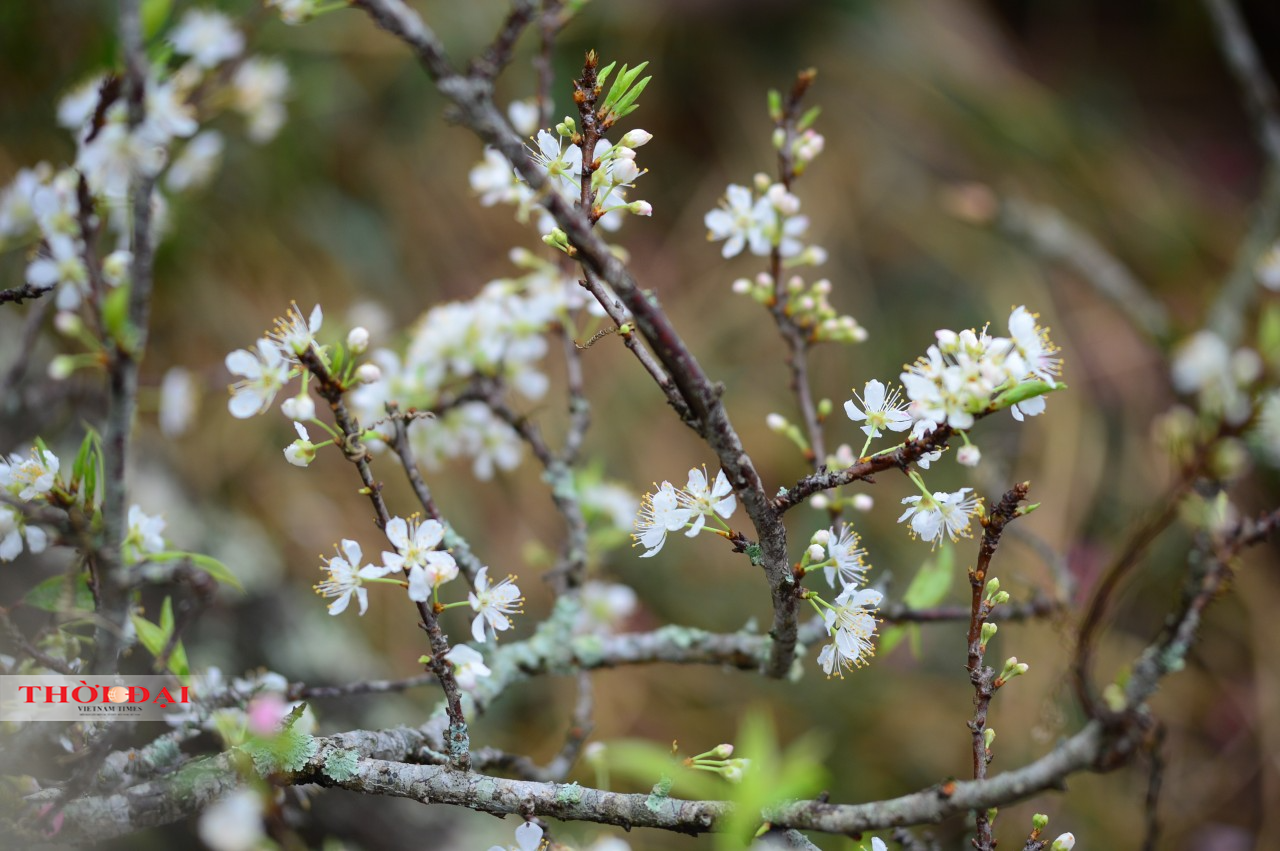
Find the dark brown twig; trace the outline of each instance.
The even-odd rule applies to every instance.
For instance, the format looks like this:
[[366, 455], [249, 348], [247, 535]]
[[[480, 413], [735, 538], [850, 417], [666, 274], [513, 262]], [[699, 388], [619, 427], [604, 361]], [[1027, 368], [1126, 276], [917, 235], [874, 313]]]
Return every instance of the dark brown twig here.
[[[1027, 497], [1030, 484], [1023, 482], [1007, 491], [992, 512], [982, 519], [983, 532], [976, 564], [969, 572], [971, 591], [971, 611], [967, 642], [967, 669], [974, 688], [974, 714], [968, 725], [971, 732], [974, 781], [985, 781], [992, 754], [985, 740], [987, 713], [994, 692], [1005, 683], [992, 667], [983, 664], [987, 645], [983, 635], [983, 627], [996, 604], [986, 593], [990, 565], [1006, 525], [1018, 515], [1019, 504]], [[995, 844], [990, 820], [986, 809], [979, 809], [975, 811], [976, 834], [971, 843], [977, 851], [993, 851]]]
[[[356, 466], [364, 491], [373, 506], [377, 527], [384, 532], [392, 518], [381, 492], [381, 483], [376, 481], [372, 473], [369, 454], [361, 439], [362, 431], [345, 404], [344, 397], [347, 388], [333, 375], [313, 347], [308, 346], [299, 356], [301, 362], [317, 380], [317, 391], [329, 404], [342, 438], [340, 446], [346, 458]], [[451, 647], [438, 622], [437, 613], [431, 603], [414, 601], [432, 649], [427, 665], [443, 687], [450, 723], [446, 738], [446, 745], [453, 768], [466, 771], [470, 768], [470, 749], [468, 728], [462, 707], [460, 690], [451, 665], [445, 657]]]

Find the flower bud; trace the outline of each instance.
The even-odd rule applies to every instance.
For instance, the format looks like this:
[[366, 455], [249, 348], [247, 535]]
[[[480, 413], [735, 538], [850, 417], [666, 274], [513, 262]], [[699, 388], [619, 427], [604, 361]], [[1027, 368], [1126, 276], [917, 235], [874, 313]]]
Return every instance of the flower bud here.
[[825, 529], [821, 529], [816, 531], [811, 538], [811, 544], [825, 546], [830, 542], [831, 534], [829, 530]]
[[637, 200], [627, 205], [628, 211], [635, 215], [646, 217], [652, 216], [653, 208], [649, 202], [642, 200]]
[[70, 311], [59, 311], [56, 316], [54, 322], [55, 329], [60, 333], [66, 336], [71, 336], [79, 334], [84, 327], [83, 321], [77, 313]]
[[819, 493], [810, 498], [809, 502], [812, 507], [819, 510], [824, 510], [830, 507], [830, 499], [824, 494]]
[[614, 185], [630, 184], [638, 177], [640, 172], [638, 167], [632, 159], [618, 159], [609, 171], [609, 175]]
[[992, 605], [1003, 605], [1009, 602], [1010, 596], [1008, 592], [1002, 591], [994, 595], [991, 600]]
[[821, 265], [827, 262], [829, 256], [827, 251], [823, 247], [812, 245], [807, 247], [799, 254], [792, 258], [792, 262], [798, 265]]
[[568, 253], [570, 248], [567, 234], [559, 228], [553, 228], [550, 232], [542, 237], [542, 241], [549, 246]]
[[1041, 831], [1046, 827], [1049, 821], [1049, 817], [1045, 814], [1038, 813], [1033, 815], [1032, 823], [1034, 830]]
[[812, 544], [807, 551], [807, 555], [811, 563], [815, 563], [825, 561], [827, 557], [825, 549], [821, 546], [817, 544]]
[[60, 355], [53, 358], [48, 365], [48, 375], [50, 379], [57, 381], [65, 380], [76, 370], [76, 361], [74, 357], [69, 355]]
[[854, 496], [851, 501], [853, 509], [860, 512], [866, 512], [870, 511], [874, 503], [873, 497], [868, 494], [860, 494]]
[[788, 422], [785, 417], [777, 413], [771, 413], [766, 416], [766, 424], [769, 429], [776, 433], [782, 433], [788, 428]]
[[746, 278], [737, 278], [732, 285], [732, 291], [736, 294], [744, 295], [750, 293], [752, 288], [752, 282]]
[[642, 129], [637, 128], [631, 130], [623, 136], [620, 142], [621, 145], [632, 149], [640, 147], [646, 144], [653, 138], [652, 134]]
[[984, 647], [989, 643], [990, 639], [994, 637], [998, 630], [998, 624], [988, 622], [983, 624], [981, 630], [981, 643]]
[[558, 135], [565, 137], [571, 137], [576, 131], [576, 123], [572, 117], [566, 116], [563, 122], [556, 124], [554, 128]]
[[1052, 844], [1051, 851], [1072, 851], [1075, 844], [1075, 838], [1072, 833], [1067, 832], [1058, 836]]
[[774, 149], [781, 150], [785, 143], [786, 139], [786, 134], [784, 128], [778, 127], [773, 131], [771, 139]]
[[1000, 580], [996, 577], [991, 577], [984, 586], [983, 594], [985, 599], [991, 599], [1000, 589]]
[[971, 467], [976, 467], [981, 459], [981, 454], [979, 448], [971, 444], [963, 445], [957, 452], [956, 459], [962, 466]]
[[367, 350], [370, 337], [368, 330], [361, 326], [357, 326], [350, 331], [347, 337], [347, 348], [353, 354], [361, 354]]
[[616, 160], [628, 160], [635, 161], [636, 153], [633, 149], [624, 145], [619, 145], [610, 149], [607, 156]]
[[985, 728], [983, 734], [984, 747], [989, 750], [993, 743], [996, 736], [996, 731], [992, 728]]
[[107, 283], [113, 286], [118, 286], [127, 279], [132, 267], [133, 257], [131, 252], [127, 250], [117, 250], [108, 255], [103, 261], [103, 276]]
[[1001, 673], [999, 679], [1006, 681], [1026, 673], [1029, 669], [1028, 663], [1019, 663], [1016, 657], [1010, 657], [1005, 663]]
[[744, 772], [750, 766], [750, 760], [745, 758], [731, 759], [721, 768], [719, 773], [728, 781], [732, 783], [739, 783], [742, 781]]
[[757, 192], [763, 194], [770, 188], [773, 182], [770, 176], [762, 172], [754, 175], [753, 180], [754, 186]]
[[316, 447], [308, 439], [300, 438], [284, 449], [285, 458], [290, 464], [300, 467], [307, 467], [314, 460], [316, 453]]
[[723, 743], [718, 745], [707, 754], [707, 758], [723, 760], [730, 758], [734, 751], [734, 745], [727, 743]]
[[830, 416], [834, 408], [832, 400], [824, 397], [818, 401], [817, 408], [817, 414], [819, 418], [824, 419]]
[[303, 394], [285, 399], [281, 406], [281, 411], [289, 418], [296, 421], [308, 421], [314, 419], [316, 411], [314, 402], [309, 395]]
[[362, 384], [373, 384], [380, 380], [382, 376], [380, 368], [376, 364], [370, 363], [364, 363], [355, 371], [356, 379]]

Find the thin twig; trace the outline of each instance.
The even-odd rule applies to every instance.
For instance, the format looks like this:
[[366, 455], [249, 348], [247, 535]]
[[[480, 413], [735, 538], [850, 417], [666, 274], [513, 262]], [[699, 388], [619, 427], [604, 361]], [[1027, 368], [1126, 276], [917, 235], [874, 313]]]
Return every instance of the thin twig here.
[[[381, 483], [376, 481], [372, 473], [369, 453], [361, 439], [362, 431], [346, 406], [344, 396], [347, 389], [334, 376], [314, 348], [308, 347], [298, 356], [301, 362], [317, 380], [317, 391], [329, 404], [342, 438], [341, 447], [345, 455], [357, 468], [363, 487], [373, 506], [377, 525], [384, 533], [392, 518], [381, 493]], [[461, 700], [462, 696], [452, 666], [446, 658], [451, 646], [439, 625], [436, 609], [428, 601], [414, 601], [432, 649], [427, 665], [440, 683], [445, 696], [450, 723], [446, 738], [451, 764], [454, 768], [465, 771], [470, 768], [469, 735]]]
[[28, 283], [14, 288], [0, 289], [0, 304], [9, 303], [22, 304], [27, 300], [38, 299], [50, 292], [52, 288], [46, 287], [36, 287]]

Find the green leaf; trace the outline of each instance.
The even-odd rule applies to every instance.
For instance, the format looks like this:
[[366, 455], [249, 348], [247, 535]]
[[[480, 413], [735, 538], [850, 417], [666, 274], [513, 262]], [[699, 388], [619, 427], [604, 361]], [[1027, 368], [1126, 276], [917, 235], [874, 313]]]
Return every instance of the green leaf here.
[[91, 460], [90, 455], [93, 445], [93, 436], [91, 432], [85, 435], [72, 466], [70, 488], [75, 491], [84, 477], [87, 463]]
[[134, 335], [128, 319], [129, 291], [128, 285], [123, 284], [110, 290], [102, 301], [102, 320], [109, 337], [114, 340], [123, 348], [128, 351], [132, 351], [132, 342]]
[[923, 563], [903, 595], [903, 603], [913, 609], [929, 608], [936, 605], [944, 599], [951, 586], [954, 569], [954, 548], [947, 544], [943, 544], [936, 553]]
[[172, 5], [172, 0], [142, 0], [140, 7], [140, 14], [144, 40], [150, 40], [157, 35], [165, 23], [170, 13]]
[[168, 641], [168, 636], [161, 627], [148, 621], [137, 613], [131, 615], [131, 620], [138, 635], [139, 641], [153, 656], [158, 658], [163, 651]]
[[639, 96], [652, 78], [651, 76], [643, 79], [637, 84], [623, 97], [613, 106], [612, 111], [616, 118], [621, 118], [629, 114], [638, 108], [638, 104], [635, 103]]
[[716, 834], [716, 846], [721, 849], [735, 849], [747, 846], [770, 808], [790, 800], [808, 798], [823, 788], [827, 781], [827, 773], [821, 762], [825, 749], [818, 738], [811, 733], [782, 751], [771, 718], [766, 709], [755, 707], [747, 711], [735, 742], [734, 756], [751, 760], [740, 783], [728, 787], [728, 796], [735, 806], [726, 820], [725, 832]]
[[782, 97], [779, 91], [775, 89], [770, 89], [767, 94], [768, 114], [771, 119], [776, 122], [781, 121], [783, 115], [782, 106]]
[[80, 572], [71, 577], [62, 575], [52, 577], [38, 584], [27, 593], [22, 601], [26, 605], [48, 612], [67, 611], [64, 607], [68, 605], [71, 610], [90, 612], [94, 610], [94, 599], [88, 584], [87, 574]]
[[1266, 363], [1274, 369], [1280, 369], [1280, 304], [1270, 303], [1264, 308], [1259, 321], [1257, 336], [1259, 351]]
[[610, 63], [603, 69], [597, 72], [597, 83], [602, 85], [607, 79], [617, 63], [615, 61]]
[[1023, 381], [996, 396], [989, 406], [991, 410], [1000, 410], [1026, 400], [1060, 390], [1067, 389], [1067, 385], [1059, 382], [1052, 385], [1040, 380], [1032, 380], [1030, 381]]
[[226, 565], [211, 556], [199, 553], [180, 551], [166, 551], [148, 555], [148, 560], [153, 562], [162, 563], [186, 559], [191, 561], [195, 566], [208, 573], [216, 580], [231, 586], [237, 590], [244, 591], [244, 587]]
[[805, 112], [796, 125], [797, 131], [803, 132], [812, 126], [821, 113], [821, 107], [816, 105]]
[[167, 595], [162, 604], [159, 622], [160, 629], [164, 632], [167, 641], [168, 637], [172, 635], [175, 621], [173, 613], [172, 598]]
[[190, 668], [187, 655], [182, 642], [178, 641], [175, 645], [170, 655], [168, 662], [168, 669], [174, 674], [180, 677], [187, 677], [190, 673]]

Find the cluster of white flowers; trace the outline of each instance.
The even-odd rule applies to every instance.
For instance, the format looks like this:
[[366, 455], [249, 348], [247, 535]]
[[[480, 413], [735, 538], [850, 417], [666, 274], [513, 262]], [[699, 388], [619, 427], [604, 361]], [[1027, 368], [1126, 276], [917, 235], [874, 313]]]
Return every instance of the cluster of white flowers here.
[[723, 529], [713, 531], [719, 534], [726, 534], [730, 528], [722, 522], [728, 519], [736, 509], [736, 498], [723, 470], [719, 471], [713, 484], [709, 484], [705, 468], [691, 468], [685, 489], [678, 489], [666, 480], [652, 493], [645, 493], [635, 521], [634, 541], [636, 545], [645, 546], [646, 552], [640, 557], [651, 557], [661, 550], [669, 532], [687, 528], [686, 536], [693, 537], [704, 529], [708, 517], [716, 519]]
[[[171, 192], [185, 192], [207, 183], [216, 169], [226, 143], [217, 131], [198, 132], [196, 98], [204, 106], [225, 104], [244, 115], [251, 140], [267, 141], [284, 122], [288, 75], [280, 63], [258, 57], [244, 59], [245, 38], [225, 15], [211, 10], [190, 8], [166, 36], [174, 54], [188, 59], [171, 69], [160, 64], [147, 69], [143, 121], [130, 127], [129, 109], [119, 86], [100, 73], [82, 82], [62, 97], [57, 109], [57, 122], [75, 136], [77, 150], [73, 166], [58, 170], [45, 163], [18, 172], [12, 183], [0, 190], [0, 246], [37, 244], [24, 274], [29, 286], [43, 290], [57, 288], [56, 305], [61, 312], [77, 310], [96, 278], [116, 287], [128, 279], [132, 264], [128, 194], [135, 177], [157, 178]], [[92, 256], [83, 239], [83, 230], [99, 227], [100, 218], [106, 221], [109, 253], [100, 261]], [[164, 233], [169, 201], [158, 190], [152, 200], [152, 239]], [[83, 176], [93, 203], [83, 210], [78, 185]], [[62, 379], [76, 366], [66, 359], [50, 374]], [[170, 153], [186, 139], [175, 158]]]
[[878, 622], [873, 616], [884, 595], [873, 589], [860, 589], [851, 583], [835, 599], [834, 605], [827, 605], [821, 609], [821, 614], [831, 642], [820, 650], [817, 661], [827, 676], [843, 676], [844, 671], [866, 665], [868, 657], [874, 655], [873, 640]]
[[[598, 308], [577, 283], [551, 263], [522, 250], [511, 255], [524, 274], [490, 282], [471, 300], [444, 303], [431, 308], [413, 325], [403, 356], [389, 349], [374, 350], [370, 356], [380, 369], [381, 380], [353, 391], [349, 404], [365, 423], [383, 418], [388, 400], [427, 411], [453, 392], [463, 390], [475, 379], [496, 379], [532, 402], [543, 398], [550, 381], [539, 366], [548, 349], [546, 333], [569, 319], [577, 310]], [[409, 438], [421, 462], [434, 469], [445, 458], [467, 457], [473, 459], [473, 471], [478, 478], [490, 479], [495, 470], [511, 470], [521, 462], [523, 446], [517, 432], [479, 401], [453, 406], [436, 419], [410, 423]], [[393, 425], [386, 423], [378, 431], [384, 441], [390, 441]]]
[[1257, 353], [1247, 347], [1233, 351], [1223, 339], [1211, 331], [1203, 330], [1194, 334], [1178, 346], [1173, 355], [1172, 378], [1175, 389], [1182, 393], [1196, 395], [1200, 411], [1223, 418], [1230, 425], [1239, 425], [1247, 421], [1253, 411], [1248, 388], [1263, 375], [1263, 362]]
[[[19, 500], [30, 502], [44, 500], [59, 482], [60, 459], [52, 452], [34, 446], [26, 459], [15, 453], [7, 457], [0, 456], [0, 488]], [[44, 551], [48, 544], [47, 534], [37, 526], [27, 524], [23, 515], [17, 507], [0, 503], [0, 561], [12, 561], [22, 552], [24, 543], [29, 551], [34, 554]]]
[[832, 605], [814, 592], [805, 592], [823, 620], [831, 642], [819, 651], [818, 662], [827, 676], [842, 676], [845, 670], [862, 666], [874, 652], [873, 640], [879, 623], [873, 615], [882, 598], [880, 592], [870, 589], [860, 589], [869, 568], [865, 560], [867, 553], [860, 545], [860, 537], [848, 523], [815, 532], [801, 562], [801, 568], [806, 572], [822, 569], [829, 585], [841, 589]]
[[758, 256], [768, 256], [776, 249], [783, 258], [789, 260], [789, 265], [820, 264], [826, 261], [826, 251], [817, 246], [806, 247], [801, 239], [808, 227], [809, 219], [799, 213], [801, 201], [782, 184], [772, 182], [767, 175], [760, 174], [755, 177], [754, 189], [735, 184], [729, 185], [719, 207], [707, 213], [704, 218], [710, 241], [726, 241], [721, 251], [725, 258], [735, 257], [745, 247]]
[[[625, 134], [617, 146], [602, 138], [595, 145], [590, 190], [593, 194], [593, 214], [604, 229], [612, 231], [620, 227], [626, 214], [650, 216], [653, 207], [646, 201], [626, 201], [626, 192], [644, 172], [636, 163], [636, 149], [652, 140], [652, 134], [639, 128]], [[538, 214], [536, 227], [544, 236], [556, 232], [555, 222], [530, 187], [521, 180], [508, 160], [499, 152], [487, 148], [483, 161], [471, 170], [469, 180], [482, 205], [508, 204], [516, 208], [518, 221], [526, 221], [532, 211]], [[571, 203], [581, 202], [583, 163], [574, 119], [567, 117], [552, 130], [540, 129], [529, 149], [531, 157], [546, 176], [549, 187]], [[513, 125], [523, 133], [536, 117], [536, 109], [526, 102], [518, 101], [510, 105], [509, 114]]]
[[[938, 424], [944, 423], [964, 431], [974, 424], [975, 414], [988, 410], [997, 395], [1024, 382], [1043, 382], [1050, 389], [1056, 387], [1061, 366], [1057, 349], [1048, 338], [1047, 331], [1037, 325], [1035, 316], [1020, 305], [1012, 311], [1009, 320], [1010, 337], [992, 337], [985, 332], [940, 330], [936, 333], [937, 343], [901, 374], [901, 380], [910, 401], [908, 411], [914, 420]], [[1045, 408], [1043, 395], [1033, 395], [1009, 406], [1016, 420], [1042, 413]]]

